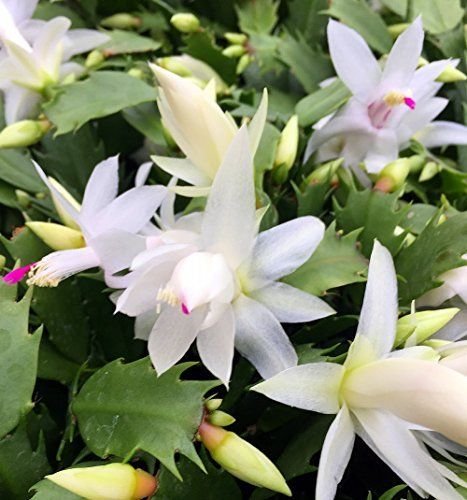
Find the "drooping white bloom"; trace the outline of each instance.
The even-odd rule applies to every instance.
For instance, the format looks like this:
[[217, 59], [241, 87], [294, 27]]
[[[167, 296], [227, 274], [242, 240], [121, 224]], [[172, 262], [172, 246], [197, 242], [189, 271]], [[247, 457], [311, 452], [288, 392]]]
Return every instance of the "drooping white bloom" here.
[[343, 366], [333, 363], [313, 363], [291, 368], [257, 385], [252, 389], [282, 403], [304, 409], [337, 415], [326, 436], [320, 460], [316, 493], [317, 500], [332, 499], [349, 460], [356, 435], [360, 436], [376, 454], [422, 497], [431, 496], [442, 499], [462, 499], [461, 495], [455, 491], [450, 482], [465, 483], [446, 467], [434, 461], [423, 442], [434, 431], [463, 447], [467, 447], [467, 378], [462, 374], [436, 361], [426, 359], [423, 346], [391, 352], [395, 338], [397, 315], [397, 282], [391, 254], [376, 241], [370, 261], [368, 280], [356, 336]]
[[142, 186], [133, 188], [118, 197], [118, 157], [111, 157], [97, 165], [87, 184], [81, 207], [77, 210], [50, 181], [37, 164], [36, 167], [39, 174], [55, 198], [80, 229], [83, 235], [85, 245], [81, 248], [53, 252], [46, 256], [32, 266], [27, 284], [55, 287], [65, 278], [93, 267], [100, 267], [110, 276], [129, 267], [132, 259], [146, 248], [145, 238], [137, 234], [150, 220], [166, 194], [166, 188], [161, 186]]
[[456, 123], [431, 121], [446, 107], [448, 100], [434, 96], [442, 85], [434, 81], [447, 65], [454, 62], [438, 61], [416, 69], [423, 46], [423, 33], [421, 19], [417, 18], [414, 22], [396, 41], [382, 69], [366, 43], [358, 33], [338, 22], [330, 21], [328, 27], [328, 39], [332, 60], [337, 73], [353, 95], [346, 105], [331, 118], [323, 121], [324, 125], [314, 132], [307, 147], [306, 158], [318, 150], [319, 160], [323, 161], [342, 156], [347, 164], [359, 175], [358, 165], [363, 161], [368, 173], [377, 173], [387, 164], [397, 159], [399, 151], [408, 145], [410, 138], [414, 137], [428, 147], [434, 147], [450, 144], [467, 144], [467, 127]]
[[32, 117], [47, 87], [58, 83], [69, 74], [79, 75], [84, 71], [81, 65], [69, 61], [74, 55], [89, 51], [108, 40], [107, 36], [93, 30], [69, 30], [71, 23], [66, 17], [57, 17], [47, 22], [29, 19], [38, 2], [26, 0], [21, 2], [0, 0], [0, 44], [3, 48], [0, 52], [0, 89], [4, 94], [6, 123], [10, 124], [25, 118]]
[[323, 301], [277, 280], [288, 275], [308, 259], [324, 235], [324, 223], [313, 217], [301, 217], [258, 234], [255, 205], [255, 194], [250, 142], [246, 128], [242, 127], [230, 145], [212, 186], [201, 225], [201, 239], [194, 252], [186, 248], [179, 249], [189, 253], [181, 259], [165, 246], [156, 248], [155, 267], [146, 259], [137, 258], [132, 269], [144, 269], [123, 293], [117, 303], [117, 309], [131, 316], [152, 315], [160, 308], [160, 313], [149, 336], [148, 347], [152, 361], [158, 373], [162, 373], [175, 364], [186, 352], [195, 339], [201, 359], [206, 367], [226, 384], [230, 379], [234, 347], [254, 365], [263, 376], [271, 376], [297, 363], [297, 356], [280, 322], [306, 322], [327, 316], [335, 312]]
[[[154, 162], [168, 173], [194, 186], [195, 187], [177, 187], [177, 193], [187, 196], [206, 196], [229, 146], [238, 130], [236, 123], [230, 115], [222, 110], [215, 100], [215, 87], [209, 84], [203, 91], [197, 85], [154, 64], [150, 64], [160, 86], [158, 104], [163, 121], [175, 141], [187, 158], [183, 159], [157, 156], [153, 157]], [[267, 94], [265, 90], [257, 112], [249, 124], [250, 149], [253, 155], [258, 147], [265, 124], [267, 112]]]

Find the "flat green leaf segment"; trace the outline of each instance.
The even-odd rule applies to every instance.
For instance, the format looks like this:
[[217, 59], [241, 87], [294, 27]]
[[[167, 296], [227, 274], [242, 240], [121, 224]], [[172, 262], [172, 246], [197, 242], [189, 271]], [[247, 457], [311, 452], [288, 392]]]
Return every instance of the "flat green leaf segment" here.
[[57, 485], [51, 481], [44, 479], [35, 485], [32, 489], [35, 493], [31, 500], [85, 500], [84, 498], [61, 487]]
[[146, 37], [140, 36], [132, 32], [119, 30], [108, 31], [108, 36], [110, 36], [110, 40], [102, 48], [102, 49], [106, 55], [111, 56], [120, 54], [146, 52], [154, 51], [161, 47], [161, 43]]
[[272, 0], [256, 0], [254, 2], [246, 1], [245, 0], [237, 10], [240, 28], [246, 33], [253, 34], [268, 34], [271, 32], [278, 20], [277, 11], [279, 6], [279, 2]]
[[204, 394], [219, 383], [215, 381], [182, 381], [179, 376], [193, 364], [185, 363], [174, 367], [158, 377], [151, 365], [150, 360], [146, 358], [126, 365], [117, 360], [105, 366], [89, 379], [73, 403], [73, 411], [77, 418], [82, 435], [87, 445], [93, 452], [102, 457], [113, 455], [125, 458], [140, 450], [150, 453], [181, 480], [181, 476], [174, 461], [174, 454], [178, 452], [195, 462], [200, 468], [204, 468], [192, 442], [202, 418]]
[[453, 216], [443, 223], [438, 223], [439, 217], [434, 217], [430, 223], [423, 231], [413, 244], [401, 251], [396, 261], [396, 271], [405, 279], [399, 286], [399, 293], [403, 301], [409, 301], [417, 298], [440, 283], [437, 278], [443, 273], [458, 266], [465, 265], [465, 261], [461, 260], [461, 255], [467, 252], [467, 212]]
[[32, 295], [32, 288], [20, 302], [16, 302], [16, 287], [10, 287], [0, 280], [0, 438], [16, 427], [20, 420], [33, 406], [31, 399], [36, 377], [39, 345], [42, 331], [38, 331], [32, 335], [28, 332], [29, 309]]
[[103, 71], [94, 73], [87, 80], [65, 86], [44, 108], [45, 113], [50, 120], [57, 128], [56, 134], [61, 135], [78, 129], [88, 121], [118, 112], [123, 109], [156, 99], [155, 89], [140, 80], [125, 73]]
[[329, 289], [357, 282], [365, 281], [364, 273], [367, 267], [367, 261], [357, 249], [357, 239], [362, 230], [356, 230], [344, 236], [339, 235], [335, 230], [335, 222], [326, 231], [324, 238], [310, 259], [293, 273], [284, 280], [293, 286], [315, 295], [321, 295]]
[[413, 0], [411, 7], [412, 12], [420, 15], [421, 13], [425, 29], [432, 34], [439, 34], [451, 30], [456, 27], [457, 24], [460, 23], [464, 15], [464, 9], [462, 8], [460, 0]]

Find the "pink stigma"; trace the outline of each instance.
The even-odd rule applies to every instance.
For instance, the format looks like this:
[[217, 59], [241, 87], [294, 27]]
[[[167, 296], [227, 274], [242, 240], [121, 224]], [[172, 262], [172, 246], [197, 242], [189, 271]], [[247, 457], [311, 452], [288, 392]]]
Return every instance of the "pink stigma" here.
[[409, 97], [404, 97], [404, 103], [412, 110], [414, 110], [416, 106], [416, 104], [415, 100]]
[[181, 309], [183, 313], [183, 314], [188, 315], [190, 314], [190, 311], [187, 306], [183, 303], [181, 305]]
[[16, 269], [6, 274], [3, 278], [3, 282], [9, 285], [13, 285], [16, 284], [22, 280], [29, 272], [34, 265], [34, 263]]

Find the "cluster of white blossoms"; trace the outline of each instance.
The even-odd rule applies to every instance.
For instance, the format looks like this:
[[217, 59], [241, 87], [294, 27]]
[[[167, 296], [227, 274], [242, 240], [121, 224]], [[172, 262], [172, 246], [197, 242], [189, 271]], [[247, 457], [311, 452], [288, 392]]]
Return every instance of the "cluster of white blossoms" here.
[[66, 79], [80, 76], [84, 71], [84, 67], [70, 60], [73, 56], [87, 52], [104, 43], [109, 39], [107, 35], [94, 30], [84, 29], [70, 29], [71, 23], [67, 17], [56, 17], [48, 21], [31, 19], [39, 0], [0, 0], [0, 89], [4, 94], [6, 123], [11, 124], [34, 115], [37, 111], [38, 105], [49, 87]]
[[[151, 65], [160, 87], [158, 104], [164, 124], [187, 158], [153, 157], [156, 164], [174, 177], [167, 187], [145, 185], [149, 168], [141, 167], [134, 188], [118, 196], [118, 157], [110, 158], [99, 164], [91, 175], [81, 204], [35, 165], [49, 190], [64, 225], [33, 221], [27, 225], [56, 251], [37, 262], [15, 270], [4, 278], [12, 284], [27, 275], [29, 285], [56, 286], [66, 277], [99, 266], [109, 287], [115, 290], [112, 296], [117, 311], [135, 318], [136, 337], [147, 340], [149, 355], [159, 375], [179, 361], [195, 341], [202, 364], [228, 387], [235, 349], [252, 363], [265, 380], [252, 389], [293, 407], [337, 415], [325, 439], [319, 468], [316, 499], [332, 499], [351, 454], [356, 434], [418, 494], [443, 499], [462, 499], [452, 484], [467, 486], [466, 482], [431, 456], [428, 447], [455, 463], [451, 453], [467, 456], [467, 346], [461, 340], [395, 349], [398, 309], [396, 276], [391, 255], [376, 240], [370, 262], [368, 280], [357, 333], [344, 364], [322, 362], [298, 365], [298, 356], [281, 323], [305, 323], [336, 313], [325, 301], [280, 281], [308, 260], [323, 238], [325, 226], [318, 218], [306, 215], [259, 233], [263, 209], [257, 209], [253, 160], [267, 117], [267, 92], [251, 122], [239, 128], [230, 115], [223, 112], [215, 99], [215, 83], [204, 89], [158, 66]], [[447, 101], [433, 96], [441, 85], [434, 81], [448, 61], [436, 62], [416, 70], [423, 40], [422, 24], [418, 19], [397, 41], [382, 69], [360, 36], [340, 23], [329, 23], [330, 51], [338, 74], [355, 96], [311, 138], [309, 153], [318, 149], [321, 157], [343, 156], [350, 167], [363, 161], [371, 173], [398, 157], [399, 150], [413, 135], [430, 147], [451, 142], [467, 143], [465, 126], [431, 121], [444, 107]], [[1, 2], [1, 7], [12, 22], [3, 24], [0, 72], [7, 101], [9, 121], [24, 115], [50, 80], [57, 81], [69, 70], [68, 57], [103, 41], [97, 32], [67, 31], [70, 23], [61, 17], [45, 23], [27, 21], [36, 2], [22, 2], [28, 9], [16, 9], [17, 2]], [[186, 214], [174, 214], [175, 195], [206, 197], [205, 209]], [[444, 276], [449, 297], [456, 293], [466, 300], [465, 268]], [[12, 84], [11, 73], [13, 66], [18, 75]], [[192, 186], [177, 186], [178, 178]]]

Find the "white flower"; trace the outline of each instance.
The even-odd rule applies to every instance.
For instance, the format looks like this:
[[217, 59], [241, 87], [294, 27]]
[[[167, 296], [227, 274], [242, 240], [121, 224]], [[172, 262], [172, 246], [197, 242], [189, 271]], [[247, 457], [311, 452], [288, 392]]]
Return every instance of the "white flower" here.
[[85, 242], [84, 248], [59, 251], [49, 254], [33, 265], [28, 283], [39, 286], [56, 286], [65, 278], [88, 269], [100, 266], [108, 276], [128, 268], [134, 256], [146, 248], [146, 239], [137, 234], [152, 217], [166, 194], [166, 188], [161, 186], [146, 186], [136, 187], [118, 196], [118, 157], [111, 157], [97, 165], [88, 182], [81, 207], [78, 211], [49, 180], [37, 164], [36, 167], [39, 174], [55, 198], [82, 231]]
[[69, 30], [71, 23], [66, 17], [57, 17], [47, 22], [29, 19], [38, 1], [27, 0], [19, 2], [0, 0], [0, 41], [4, 48], [0, 53], [0, 88], [4, 94], [6, 123], [10, 124], [33, 115], [47, 87], [58, 83], [69, 74], [80, 75], [84, 70], [78, 63], [68, 62], [74, 55], [89, 51], [108, 40], [107, 36], [93, 30]]
[[321, 455], [316, 492], [317, 500], [332, 499], [349, 460], [356, 435], [360, 436], [376, 454], [422, 497], [431, 496], [441, 499], [462, 499], [449, 482], [466, 484], [451, 471], [433, 459], [424, 444], [434, 431], [463, 447], [467, 447], [467, 378], [427, 355], [428, 347], [417, 347], [391, 352], [395, 337], [398, 308], [396, 276], [391, 255], [376, 241], [370, 261], [368, 281], [356, 336], [343, 366], [333, 363], [313, 363], [291, 368], [257, 385], [252, 389], [282, 403], [308, 410], [337, 415], [326, 436]]
[[363, 161], [368, 173], [377, 173], [387, 164], [397, 159], [399, 151], [408, 145], [410, 138], [414, 137], [428, 147], [435, 147], [448, 144], [467, 144], [467, 126], [444, 121], [432, 122], [448, 103], [447, 99], [433, 97], [442, 85], [434, 81], [450, 61], [439, 61], [416, 69], [422, 49], [424, 36], [420, 17], [414, 22], [396, 41], [382, 69], [364, 40], [358, 33], [338, 22], [330, 21], [328, 27], [328, 38], [331, 56], [337, 74], [353, 94], [349, 102], [330, 119], [323, 121], [324, 125], [314, 132], [307, 147], [306, 158], [318, 150], [320, 162], [343, 155], [347, 164], [360, 174], [358, 166]]
[[231, 372], [234, 347], [254, 365], [263, 376], [271, 376], [297, 363], [297, 356], [280, 322], [305, 322], [328, 316], [334, 312], [324, 301], [278, 281], [282, 277], [288, 275], [308, 259], [323, 237], [324, 223], [313, 217], [302, 217], [275, 227], [258, 235], [252, 160], [247, 129], [242, 127], [230, 145], [212, 186], [201, 226], [201, 241], [192, 248], [178, 247], [179, 253], [187, 252], [181, 258], [165, 246], [156, 249], [155, 266], [149, 260], [138, 257], [139, 265], [132, 265], [133, 270], [143, 267], [146, 271], [136, 278], [118, 300], [117, 309], [129, 315], [138, 316], [143, 322], [156, 314], [159, 307], [161, 311], [149, 336], [149, 350], [152, 361], [158, 373], [164, 372], [176, 363], [186, 352], [195, 339], [201, 359], [206, 367], [227, 385]]
[[[157, 165], [170, 174], [193, 185], [195, 187], [177, 187], [176, 192], [186, 196], [206, 196], [229, 146], [238, 130], [236, 123], [228, 113], [224, 113], [215, 100], [215, 87], [209, 84], [203, 91], [197, 85], [154, 64], [150, 64], [160, 86], [158, 104], [163, 121], [175, 141], [187, 158], [183, 159], [154, 156], [153, 160]], [[265, 124], [267, 112], [267, 94], [265, 89], [259, 108], [249, 125], [250, 146], [253, 156], [258, 147]]]

